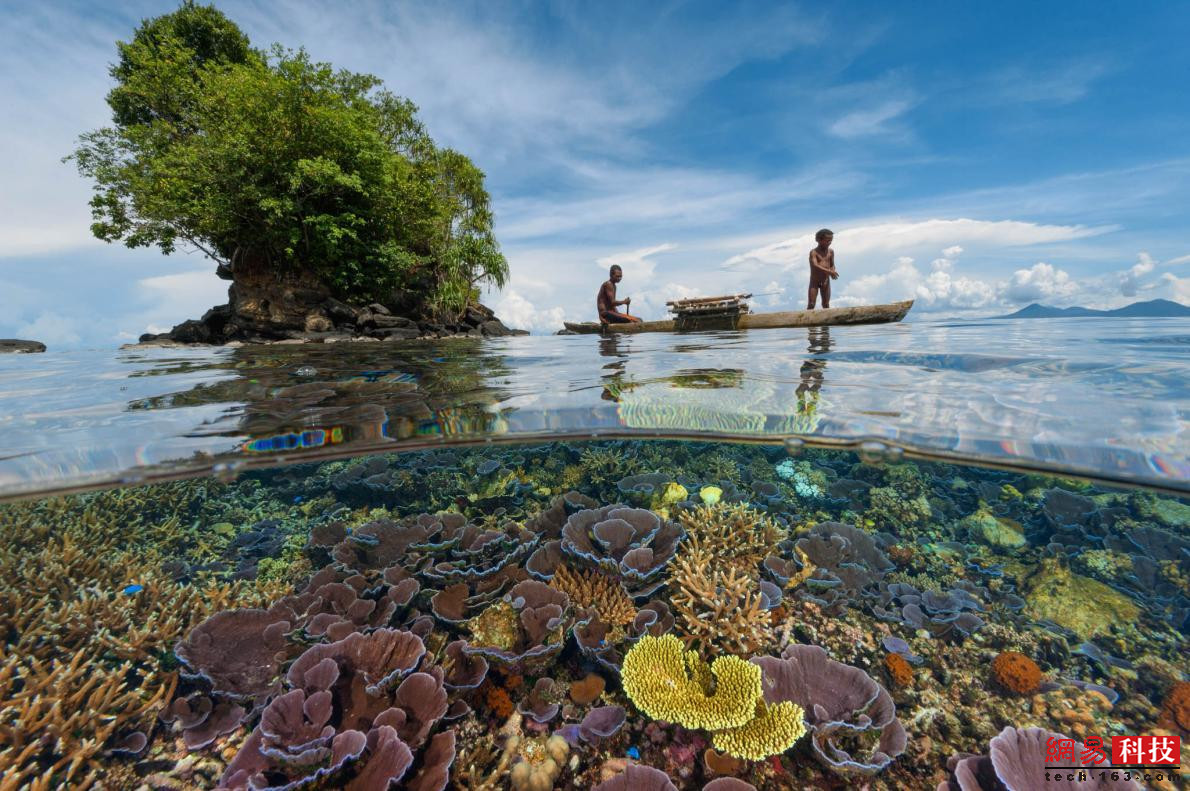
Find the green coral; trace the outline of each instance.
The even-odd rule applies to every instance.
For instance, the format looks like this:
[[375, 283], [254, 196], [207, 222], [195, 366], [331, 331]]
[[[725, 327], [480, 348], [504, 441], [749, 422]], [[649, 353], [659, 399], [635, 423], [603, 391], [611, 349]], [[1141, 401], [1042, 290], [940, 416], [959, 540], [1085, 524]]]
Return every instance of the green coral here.
[[[693, 729], [718, 730], [743, 726], [754, 717], [757, 702], [762, 696], [760, 667], [735, 656], [719, 656], [708, 669], [695, 651], [686, 651], [680, 640], [672, 635], [645, 636], [625, 655], [621, 671], [623, 688], [634, 704], [652, 718], [675, 723]], [[707, 693], [707, 682], [713, 677], [715, 684], [714, 693]]]
[[932, 517], [932, 509], [925, 495], [921, 494], [909, 497], [894, 487], [876, 487], [870, 490], [870, 505], [866, 515], [878, 524], [890, 523], [901, 526], [913, 526], [923, 524]]

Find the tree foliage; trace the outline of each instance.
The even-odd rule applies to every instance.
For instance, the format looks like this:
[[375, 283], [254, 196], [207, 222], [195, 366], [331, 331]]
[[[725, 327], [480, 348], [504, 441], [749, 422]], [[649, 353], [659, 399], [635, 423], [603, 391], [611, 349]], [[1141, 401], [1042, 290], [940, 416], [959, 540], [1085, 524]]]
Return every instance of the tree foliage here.
[[116, 85], [108, 96], [114, 125], [82, 135], [73, 157], [80, 172], [95, 182], [92, 231], [97, 238], [134, 247], [155, 245], [168, 255], [180, 244], [191, 244], [222, 264], [315, 274], [339, 296], [358, 302], [375, 301], [440, 315], [456, 315], [477, 298], [480, 284], [504, 285], [508, 267], [494, 237], [492, 212], [482, 173], [464, 154], [436, 145], [418, 119], [414, 104], [385, 90], [379, 79], [312, 61], [303, 50], [253, 50], [246, 36], [216, 8], [186, 2], [175, 12], [143, 22], [129, 43], [118, 43], [119, 61], [110, 69]]

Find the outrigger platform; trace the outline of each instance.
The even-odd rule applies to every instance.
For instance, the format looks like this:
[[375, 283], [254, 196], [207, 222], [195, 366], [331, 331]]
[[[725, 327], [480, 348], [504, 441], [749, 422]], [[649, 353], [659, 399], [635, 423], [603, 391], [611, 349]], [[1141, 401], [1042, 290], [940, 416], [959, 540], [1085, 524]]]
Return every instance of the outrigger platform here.
[[710, 330], [742, 330], [898, 322], [903, 319], [913, 305], [913, 300], [878, 305], [763, 313], [752, 313], [747, 303], [752, 294], [733, 295], [674, 301], [666, 303], [674, 314], [672, 319], [631, 323], [564, 322], [565, 329], [578, 334], [668, 332], [680, 332]]

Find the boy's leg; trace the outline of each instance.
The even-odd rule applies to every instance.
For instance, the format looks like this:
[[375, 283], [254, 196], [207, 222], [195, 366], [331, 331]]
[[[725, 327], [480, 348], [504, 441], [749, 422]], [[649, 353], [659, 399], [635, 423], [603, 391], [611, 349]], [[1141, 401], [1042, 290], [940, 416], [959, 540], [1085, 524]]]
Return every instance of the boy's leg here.
[[821, 284], [820, 288], [822, 299], [822, 306], [825, 310], [830, 307], [830, 294], [831, 290], [830, 279], [828, 278]]
[[812, 282], [808, 290], [808, 297], [807, 310], [814, 310], [818, 295], [818, 287]]

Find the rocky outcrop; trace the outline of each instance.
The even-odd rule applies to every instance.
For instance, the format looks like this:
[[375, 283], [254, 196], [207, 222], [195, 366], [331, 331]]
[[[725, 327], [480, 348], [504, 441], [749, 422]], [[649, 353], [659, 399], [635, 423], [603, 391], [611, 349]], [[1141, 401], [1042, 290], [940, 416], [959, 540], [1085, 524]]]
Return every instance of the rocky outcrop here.
[[201, 319], [184, 321], [167, 333], [142, 335], [139, 343], [157, 345], [291, 342], [333, 342], [366, 339], [393, 341], [420, 338], [465, 337], [498, 337], [529, 334], [505, 326], [490, 309], [481, 305], [470, 307], [457, 322], [444, 323], [398, 316], [378, 302], [363, 306], [349, 305], [330, 296], [317, 284], [295, 281], [279, 283], [269, 280], [268, 287], [251, 279], [241, 280], [241, 274], [237, 269], [236, 280], [229, 290], [229, 304], [211, 308]]
[[0, 354], [7, 353], [40, 353], [46, 351], [46, 346], [41, 342], [29, 340], [11, 339], [0, 339]]

